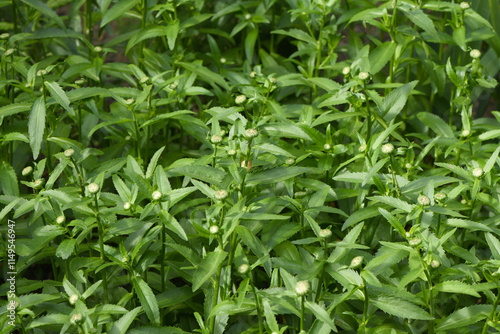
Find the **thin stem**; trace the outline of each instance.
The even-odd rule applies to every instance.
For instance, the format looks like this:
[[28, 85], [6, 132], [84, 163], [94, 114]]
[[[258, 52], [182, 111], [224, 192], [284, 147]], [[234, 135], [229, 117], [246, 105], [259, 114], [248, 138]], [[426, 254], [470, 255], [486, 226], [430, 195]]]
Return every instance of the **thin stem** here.
[[362, 326], [365, 328], [367, 324], [368, 320], [367, 321], [368, 313], [368, 308], [369, 302], [368, 291], [366, 286], [366, 282], [364, 278], [362, 277], [363, 286], [364, 302], [363, 311]]
[[304, 305], [305, 301], [305, 295], [301, 296], [301, 309], [300, 314], [301, 312], [300, 321], [300, 331], [301, 333], [304, 329], [304, 314], [305, 309]]
[[[264, 332], [263, 321], [261, 311], [260, 301], [258, 295], [257, 296], [257, 291], [254, 284], [253, 283], [253, 277], [250, 277], [250, 283], [254, 297], [256, 306], [256, 310], [258, 318], [259, 326], [259, 334], [263, 334]], [[250, 276], [252, 276], [251, 273]]]
[[497, 289], [497, 296], [494, 302], [492, 309], [488, 318], [487, 318], [483, 327], [482, 334], [486, 334], [489, 327], [488, 323], [488, 319], [492, 321], [495, 321], [496, 319], [496, 309], [500, 301], [500, 289], [498, 286]]
[[[222, 268], [222, 264], [218, 266], [215, 283], [214, 288], [212, 303], [212, 310], [214, 309], [217, 304], [218, 300], [219, 291], [220, 285], [220, 279]], [[215, 324], [216, 316], [214, 315], [210, 322], [210, 334], [214, 334], [215, 328]]]
[[[105, 261], [104, 252], [104, 244], [103, 239], [104, 235], [104, 231], [101, 220], [100, 221], [99, 208], [97, 194], [94, 194], [94, 198], [96, 213], [96, 218], [98, 226], [99, 237], [100, 253], [101, 260]], [[107, 279], [107, 277], [105, 272], [103, 269], [102, 273], [103, 279], [104, 299], [104, 303], [107, 304], [108, 302]]]

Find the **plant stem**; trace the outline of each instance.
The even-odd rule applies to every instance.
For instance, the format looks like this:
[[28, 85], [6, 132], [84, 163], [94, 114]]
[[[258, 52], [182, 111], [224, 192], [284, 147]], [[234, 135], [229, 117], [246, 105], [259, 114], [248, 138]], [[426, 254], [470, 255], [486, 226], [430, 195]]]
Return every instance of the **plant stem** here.
[[253, 282], [253, 278], [251, 272], [250, 274], [250, 283], [254, 297], [256, 306], [256, 310], [258, 318], [259, 326], [259, 334], [263, 334], [264, 333], [263, 322], [261, 311], [260, 301], [258, 296], [257, 291]]
[[[94, 194], [94, 198], [96, 213], [96, 218], [98, 226], [99, 238], [101, 260], [105, 261], [104, 250], [104, 244], [103, 239], [104, 235], [104, 231], [101, 220], [100, 221], [99, 211], [99, 207], [98, 203], [97, 194]], [[107, 279], [107, 277], [105, 271], [103, 269], [103, 279], [104, 299], [104, 303], [107, 304], [108, 302]]]
[[301, 308], [300, 312], [301, 316], [300, 317], [300, 331], [301, 333], [304, 329], [304, 314], [305, 309], [304, 305], [305, 301], [305, 296], [301, 296]]
[[487, 318], [483, 327], [482, 334], [486, 334], [489, 327], [488, 323], [488, 319], [492, 320], [490, 321], [495, 321], [496, 319], [495, 315], [496, 313], [496, 309], [500, 301], [500, 287], [497, 286], [497, 296], [494, 302], [492, 309], [488, 318]]
[[368, 315], [368, 310], [369, 300], [367, 288], [365, 279], [362, 277], [363, 287], [364, 301], [363, 312], [362, 325], [365, 329], [368, 321], [367, 317]]

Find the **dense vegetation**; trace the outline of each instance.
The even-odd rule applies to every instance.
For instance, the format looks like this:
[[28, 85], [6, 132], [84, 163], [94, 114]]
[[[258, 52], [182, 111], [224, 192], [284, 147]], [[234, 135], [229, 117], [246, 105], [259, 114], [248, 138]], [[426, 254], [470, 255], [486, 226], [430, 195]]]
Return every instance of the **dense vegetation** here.
[[0, 0], [0, 220], [2, 269], [5, 282], [0, 288], [0, 332], [4, 333], [314, 333], [486, 333], [500, 330], [500, 158], [500, 124], [498, 74], [500, 67], [500, 7], [497, 0], [465, 2], [415, 0], [264, 0], [260, 1], [202, 0]]

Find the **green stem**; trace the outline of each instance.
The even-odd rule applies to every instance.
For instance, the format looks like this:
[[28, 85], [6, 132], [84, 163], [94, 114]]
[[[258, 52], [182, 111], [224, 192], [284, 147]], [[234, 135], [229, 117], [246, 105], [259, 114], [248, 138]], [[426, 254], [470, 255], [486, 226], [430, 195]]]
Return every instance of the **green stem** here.
[[300, 320], [300, 331], [301, 333], [304, 329], [304, 321], [305, 315], [304, 317], [305, 309], [305, 305], [304, 307], [305, 300], [305, 296], [301, 296], [301, 306], [300, 315], [301, 313]]
[[496, 319], [495, 314], [496, 316], [496, 309], [500, 301], [500, 289], [498, 286], [497, 289], [497, 296], [494, 302], [492, 309], [488, 318], [487, 318], [483, 327], [482, 334], [486, 334], [489, 327], [488, 323], [488, 319], [492, 321], [495, 321]]
[[[218, 266], [215, 283], [214, 288], [212, 303], [212, 310], [214, 309], [217, 304], [218, 300], [219, 291], [220, 285], [220, 279], [222, 268], [222, 264]], [[210, 334], [214, 334], [215, 328], [215, 324], [216, 316], [214, 315], [210, 322]]]
[[[260, 302], [257, 292], [257, 291], [253, 282], [253, 277], [250, 277], [250, 283], [254, 297], [255, 301], [257, 316], [258, 316], [259, 328], [259, 334], [263, 334], [264, 332], [263, 320], [262, 318]], [[252, 276], [251, 273], [250, 276]]]
[[[97, 194], [94, 194], [94, 198], [96, 213], [96, 218], [98, 226], [99, 237], [100, 253], [101, 260], [105, 261], [104, 250], [104, 244], [103, 239], [104, 235], [104, 231], [102, 223], [100, 219], [99, 211], [99, 207], [98, 203]], [[104, 299], [104, 303], [107, 304], [108, 302], [107, 279], [107, 277], [105, 272], [103, 269], [102, 273], [103, 279]]]
[[398, 184], [395, 171], [393, 158], [391, 154], [390, 156], [390, 162], [391, 166], [392, 178], [393, 184], [396, 191], [397, 197], [399, 197], [401, 196], [401, 192]]
[[362, 325], [365, 329], [368, 321], [367, 316], [368, 318], [368, 308], [369, 302], [368, 291], [366, 286], [366, 282], [364, 278], [362, 276], [363, 287], [364, 301], [363, 312]]

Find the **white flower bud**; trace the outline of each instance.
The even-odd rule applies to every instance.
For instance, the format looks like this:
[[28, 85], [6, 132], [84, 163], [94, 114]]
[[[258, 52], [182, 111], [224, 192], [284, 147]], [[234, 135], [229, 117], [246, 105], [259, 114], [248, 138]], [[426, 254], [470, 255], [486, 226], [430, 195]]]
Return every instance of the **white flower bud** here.
[[70, 319], [71, 324], [76, 325], [76, 324], [81, 322], [83, 318], [81, 314], [79, 313], [72, 315]]
[[221, 56], [220, 61], [222, 64], [223, 64], [227, 62], [226, 58], [222, 57]]
[[273, 77], [272, 77], [269, 79], [272, 84], [276, 84], [277, 83], [277, 79]]
[[367, 81], [365, 80], [369, 79], [370, 76], [368, 72], [360, 72], [358, 76], [359, 79], [363, 81]]
[[146, 84], [149, 80], [150, 78], [147, 76], [145, 76], [141, 78], [140, 81], [141, 84]]
[[249, 139], [254, 138], [258, 136], [258, 130], [257, 130], [253, 128], [249, 128], [251, 129], [247, 129], [244, 134], [245, 138]]
[[123, 209], [125, 210], [129, 210], [131, 208], [131, 204], [130, 202], [126, 202], [125, 204], [124, 202]]
[[228, 196], [228, 192], [226, 190], [222, 189], [217, 191], [216, 190], [214, 197], [218, 200], [223, 200], [227, 198]]
[[235, 149], [231, 149], [227, 151], [227, 154], [230, 156], [234, 156], [238, 153], [237, 152]]
[[431, 264], [430, 264], [432, 268], [438, 268], [440, 266], [440, 262], [436, 260], [431, 261]]
[[239, 105], [240, 104], [244, 103], [246, 100], [247, 99], [245, 95], [238, 95], [235, 99], [235, 103]]
[[169, 85], [169, 88], [173, 90], [177, 88], [177, 84], [175, 83], [173, 83]]
[[214, 144], [218, 144], [222, 142], [223, 140], [222, 136], [218, 135], [213, 135], [211, 138], [211, 142]]
[[388, 144], [384, 144], [381, 148], [381, 151], [385, 154], [391, 154], [394, 150], [394, 146], [390, 143], [386, 143]]
[[11, 48], [7, 50], [6, 50], [4, 54], [6, 57], [11, 56], [13, 53], [14, 55], [15, 49]]
[[162, 197], [162, 193], [159, 191], [154, 191], [151, 196], [153, 200], [157, 201], [158, 200]]
[[250, 20], [252, 16], [250, 15], [252, 14], [246, 14], [245, 17], [246, 20]]
[[462, 199], [461, 202], [461, 204], [466, 205], [464, 204], [468, 204], [467, 203], [466, 199]]
[[342, 74], [345, 76], [349, 75], [350, 71], [351, 71], [350, 67], [344, 67], [342, 70]]
[[332, 233], [330, 229], [321, 229], [319, 233], [319, 236], [322, 238], [326, 239], [332, 236]]
[[11, 36], [10, 35], [9, 33], [2, 33], [0, 36], [1, 41], [2, 40], [7, 39]]
[[308, 281], [299, 281], [295, 286], [295, 291], [298, 296], [304, 296], [309, 292], [310, 286]]
[[445, 200], [447, 196], [446, 194], [442, 192], [439, 192], [435, 194], [434, 197], [436, 200], [441, 201]]
[[99, 186], [97, 183], [92, 183], [88, 185], [88, 190], [90, 194], [96, 194], [99, 190], [100, 187]]
[[471, 58], [476, 59], [480, 58], [481, 56], [481, 52], [479, 50], [475, 49], [473, 49], [470, 53]]
[[331, 149], [331, 145], [327, 143], [325, 144], [324, 145], [324, 150], [328, 150], [327, 151]]
[[78, 295], [74, 294], [72, 295], [71, 295], [69, 299], [69, 303], [72, 305], [74, 305], [79, 298]]
[[286, 164], [291, 165], [295, 163], [295, 159], [291, 158], [287, 158], [285, 161]]
[[410, 246], [415, 247], [421, 244], [421, 242], [422, 242], [420, 238], [414, 238], [410, 240], [409, 239], [409, 244]]
[[102, 47], [100, 46], [95, 46], [94, 48], [94, 52], [98, 53], [102, 52]]
[[25, 167], [22, 171], [22, 175], [25, 176], [30, 175], [33, 171], [33, 167], [29, 166]]
[[33, 188], [36, 189], [38, 189], [42, 187], [45, 181], [45, 180], [40, 178], [40, 179], [35, 180], [33, 184]]
[[248, 273], [248, 272], [250, 268], [248, 264], [243, 264], [238, 267], [238, 272], [243, 275], [247, 273]]
[[251, 71], [253, 72], [250, 72], [249, 76], [251, 77], [249, 78], [255, 78], [257, 74], [255, 71]]
[[470, 4], [466, 2], [461, 2], [460, 5], [461, 8], [465, 10], [465, 9], [469, 9], [470, 8]]
[[358, 152], [364, 152], [366, 150], [367, 146], [364, 144], [360, 146], [358, 150], [360, 151]]
[[56, 223], [59, 224], [63, 224], [66, 220], [65, 216], [63, 215], [59, 216], [56, 219]]
[[411, 237], [411, 233], [410, 232], [406, 232], [405, 235], [406, 238], [410, 238]]
[[410, 169], [414, 166], [410, 163], [406, 163], [405, 166], [405, 168]]
[[79, 79], [74, 82], [76, 85], [82, 85], [86, 82], [85, 81], [84, 79]]
[[37, 76], [41, 77], [42, 76], [46, 75], [46, 73], [47, 73], [45, 69], [40, 69], [42, 70], [37, 71]]
[[420, 196], [419, 194], [417, 201], [419, 205], [426, 206], [430, 205], [430, 198], [425, 195], [421, 194]]
[[353, 258], [349, 267], [352, 269], [357, 269], [361, 267], [363, 261], [363, 257], [362, 256], [358, 256]]
[[214, 225], [210, 226], [209, 230], [210, 234], [213, 234], [214, 235], [218, 233], [219, 231], [219, 227], [217, 225]]
[[75, 151], [71, 148], [69, 148], [64, 151], [64, 155], [67, 157], [69, 157], [73, 156], [74, 152]]
[[472, 169], [472, 175], [476, 178], [480, 178], [483, 174], [483, 169], [479, 167]]
[[128, 98], [130, 99], [125, 100], [126, 105], [130, 105], [134, 103], [135, 100], [132, 98]]
[[468, 137], [470, 134], [470, 130], [466, 129], [465, 129], [461, 132], [461, 136], [464, 137]]

